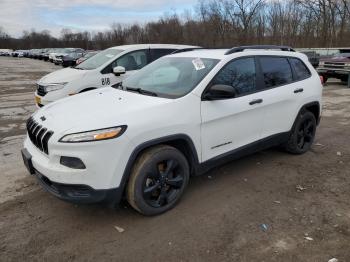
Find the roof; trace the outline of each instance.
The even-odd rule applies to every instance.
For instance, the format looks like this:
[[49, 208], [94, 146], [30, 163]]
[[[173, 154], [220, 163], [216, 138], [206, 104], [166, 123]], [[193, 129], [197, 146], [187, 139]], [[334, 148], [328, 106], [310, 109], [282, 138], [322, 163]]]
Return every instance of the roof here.
[[224, 54], [230, 49], [199, 49], [197, 50], [179, 53], [171, 55], [171, 56], [176, 57], [193, 57], [206, 58], [223, 60], [227, 58], [229, 59], [232, 58], [242, 56], [252, 56], [263, 55], [284, 56], [290, 56], [294, 57], [305, 58], [306, 56], [307, 55], [297, 52], [284, 51], [268, 50], [245, 50], [241, 52], [238, 52], [226, 55]]
[[197, 50], [179, 53], [177, 53], [170, 56], [181, 57], [197, 57], [204, 58], [219, 59], [223, 59], [226, 57], [225, 52], [229, 49], [199, 49]]
[[133, 45], [125, 45], [110, 47], [113, 49], [119, 49], [123, 50], [136, 49], [155, 48], [162, 48], [180, 49], [191, 48], [195, 48], [199, 46], [183, 45], [165, 44], [135, 44]]

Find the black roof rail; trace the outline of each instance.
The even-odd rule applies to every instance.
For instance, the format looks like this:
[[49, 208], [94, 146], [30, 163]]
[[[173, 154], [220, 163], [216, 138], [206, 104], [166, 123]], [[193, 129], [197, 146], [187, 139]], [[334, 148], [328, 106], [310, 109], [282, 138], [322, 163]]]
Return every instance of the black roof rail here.
[[234, 53], [241, 52], [242, 52], [247, 49], [256, 49], [260, 50], [275, 49], [279, 49], [282, 51], [287, 51], [294, 52], [296, 51], [292, 48], [288, 46], [267, 45], [252, 45], [250, 46], [243, 46], [235, 47], [229, 50], [224, 54], [227, 55]]
[[199, 49], [205, 49], [202, 47], [192, 47], [194, 48], [189, 48], [179, 49], [172, 52], [171, 54], [175, 54], [178, 53], [191, 51]]

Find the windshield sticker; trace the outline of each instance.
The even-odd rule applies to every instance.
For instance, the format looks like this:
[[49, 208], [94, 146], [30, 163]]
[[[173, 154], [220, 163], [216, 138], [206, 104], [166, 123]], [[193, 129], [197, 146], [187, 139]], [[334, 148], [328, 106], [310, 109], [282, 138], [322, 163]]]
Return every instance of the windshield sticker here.
[[205, 69], [205, 66], [203, 62], [200, 58], [195, 58], [197, 59], [192, 60], [192, 62], [194, 66], [197, 71], [204, 69]]
[[111, 54], [106, 54], [105, 56], [109, 58], [113, 58], [115, 56]]

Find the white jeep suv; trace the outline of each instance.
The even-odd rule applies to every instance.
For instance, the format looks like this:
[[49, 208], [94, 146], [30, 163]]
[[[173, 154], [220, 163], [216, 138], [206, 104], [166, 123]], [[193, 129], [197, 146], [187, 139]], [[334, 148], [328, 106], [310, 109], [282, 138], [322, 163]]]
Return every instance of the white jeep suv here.
[[322, 87], [320, 78], [306, 56], [286, 47], [264, 46], [249, 46], [223, 50], [199, 50], [174, 54], [159, 59], [126, 79], [123, 83], [60, 100], [38, 110], [27, 122], [28, 133], [22, 152], [24, 162], [31, 174], [36, 176], [45, 189], [61, 199], [78, 203], [106, 202], [115, 204], [125, 197], [133, 208], [146, 215], [160, 214], [175, 206], [183, 193], [191, 175], [198, 175], [219, 164], [265, 148], [282, 145], [289, 153], [301, 154], [309, 150], [314, 140], [317, 125], [320, 119]]
[[[141, 44], [137, 45], [130, 45], [118, 46], [107, 49], [99, 53], [76, 66], [55, 71], [45, 76], [38, 81], [35, 96], [36, 106], [41, 107], [49, 103], [65, 97], [103, 87], [112, 85], [122, 81], [127, 76], [135, 72], [155, 60], [165, 55], [181, 50], [187, 50], [199, 47], [181, 45], [159, 44]], [[63, 53], [67, 53], [75, 49], [65, 49], [59, 54], [55, 54], [54, 61], [59, 62], [57, 59], [61, 59]]]

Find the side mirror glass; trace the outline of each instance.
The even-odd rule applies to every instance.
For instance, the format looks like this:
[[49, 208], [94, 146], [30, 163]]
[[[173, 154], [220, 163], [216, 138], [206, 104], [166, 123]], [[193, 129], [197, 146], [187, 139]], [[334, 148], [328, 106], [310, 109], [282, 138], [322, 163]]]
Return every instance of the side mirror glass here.
[[120, 66], [117, 66], [113, 68], [113, 73], [117, 76], [119, 76], [126, 73], [126, 69], [124, 67]]
[[210, 87], [203, 96], [204, 100], [215, 100], [230, 99], [236, 97], [237, 94], [232, 86], [226, 85], [217, 84]]

